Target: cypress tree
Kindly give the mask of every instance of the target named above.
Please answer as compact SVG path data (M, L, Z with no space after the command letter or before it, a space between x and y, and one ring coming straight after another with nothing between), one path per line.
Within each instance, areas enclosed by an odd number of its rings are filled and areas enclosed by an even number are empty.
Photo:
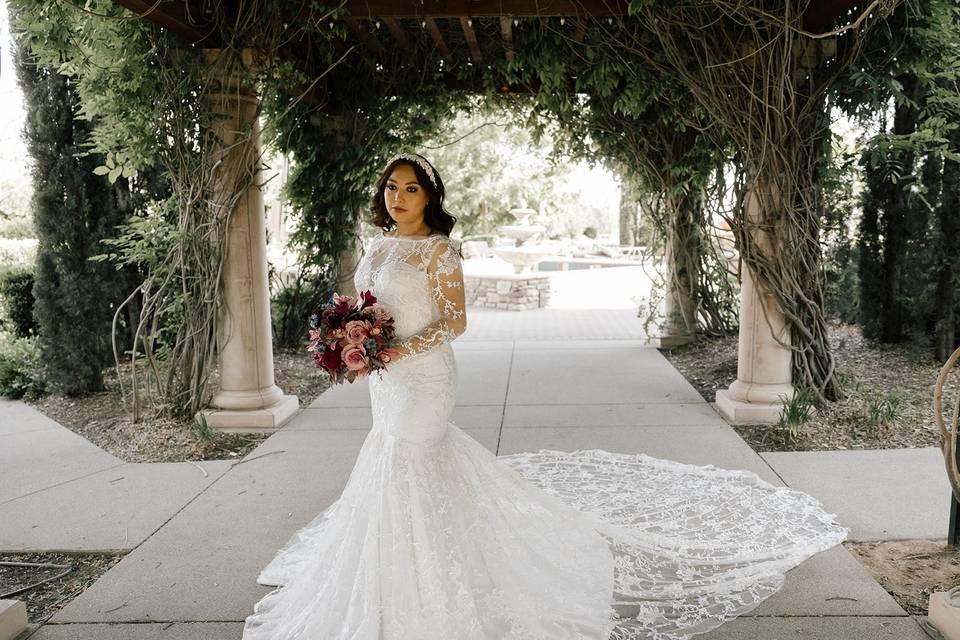
M38 244L33 292L35 300L34 314L39 330L39 343L52 390L69 396L103 389L102 368L112 361L111 326L114 309L130 292L130 274L117 274L110 262L89 261L89 257L106 251L100 240L113 235L114 228L129 214L130 198L124 178L111 185L105 176L94 175L94 168L103 163L103 158L88 152L85 146L94 123L76 117L79 102L74 83L51 66L40 64L28 49L23 39L15 34L15 61L18 79L26 100L27 117L23 133L33 164L34 195L31 205ZM11 24L17 23L11 14Z

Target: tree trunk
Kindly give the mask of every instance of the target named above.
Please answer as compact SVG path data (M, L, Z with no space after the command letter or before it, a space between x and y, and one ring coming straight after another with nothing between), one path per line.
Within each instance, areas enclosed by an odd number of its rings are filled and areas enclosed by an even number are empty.
M934 346L936 358L940 362L945 361L956 347L957 313L957 299L956 292L960 275L960 245L957 240L960 236L960 162L946 157L943 164L941 198L937 213L941 251L941 259L938 270L935 298L935 308L936 320L934 334ZM954 151L960 150L960 132L954 131L951 137L951 146Z

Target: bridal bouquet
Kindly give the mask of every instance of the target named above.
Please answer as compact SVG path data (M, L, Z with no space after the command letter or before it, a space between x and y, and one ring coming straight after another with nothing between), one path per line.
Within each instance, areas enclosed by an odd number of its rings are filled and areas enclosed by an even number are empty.
M360 295L359 301L351 296L344 296L334 293L330 301L314 311L310 317L310 342L307 349L313 353L316 366L325 370L330 376L333 384L341 383L344 379L350 382L368 375L375 370L387 368L387 364L400 355L393 347L395 343L394 321L386 311L376 303L376 299L368 289Z

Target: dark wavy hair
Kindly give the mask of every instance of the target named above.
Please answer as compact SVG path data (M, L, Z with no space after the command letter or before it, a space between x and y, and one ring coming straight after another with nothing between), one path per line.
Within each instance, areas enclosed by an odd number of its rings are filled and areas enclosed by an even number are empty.
M405 164L413 168L418 182L427 192L429 196L424 212L424 222L435 232L439 232L449 237L457 218L444 209L443 203L445 195L445 189L441 178L435 167L424 158L420 156L432 169L436 182L436 186L431 182L426 172L414 161L402 158L398 158L387 165L377 181L371 208L373 224L385 230L391 230L397 225L387 210L384 199L384 192L388 179L396 166Z

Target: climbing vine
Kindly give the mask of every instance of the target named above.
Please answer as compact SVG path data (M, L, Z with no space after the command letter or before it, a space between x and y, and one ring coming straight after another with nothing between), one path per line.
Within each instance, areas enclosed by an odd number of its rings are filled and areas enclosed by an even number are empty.
M728 219L743 261L755 279L772 293L790 325L795 383L828 400L842 394L825 330L818 214L818 182L828 129L823 95L840 70L857 56L861 33L887 13L894 2L873 1L853 28L822 38L805 33L801 25L802 2L752 3L733 0L692 0L677 8L673 2L633 0L630 16L592 22L582 41L561 23L533 18L514 22L515 55L478 64L448 64L427 37L375 54L351 44L338 7L313 5L303 14L281 0L254 0L240 4L203 0L196 6L207 18L224 57L212 68L200 52L108 1L40 3L14 0L22 5L33 48L78 81L86 115L100 122L90 143L110 158L102 171L135 179L138 168L159 165L170 175L174 195L141 213L122 229L108 258L147 266L139 337L155 390L167 410L190 415L206 404L209 374L216 356L216 318L222 311L219 291L229 211L263 166L248 131L239 132L226 157L215 134L218 115L208 99L226 68L237 86L253 87L267 143L290 157L294 166L283 192L297 217L291 244L304 260L275 327L279 342L296 342L306 310L349 273L341 273L341 253L357 248L356 223L364 215L374 177L389 155L435 136L453 111L478 104L468 94L479 90L487 101L511 108L535 128L548 117L566 132L566 151L593 160L604 158L625 168L663 204L655 221L677 261L668 288L695 302L682 310L684 323L718 333L732 329L736 296L712 220L730 163L742 168L736 185L751 185L750 194L739 193ZM242 166L226 189L216 190L218 160L232 158ZM516 86L526 86L526 99L512 93Z

